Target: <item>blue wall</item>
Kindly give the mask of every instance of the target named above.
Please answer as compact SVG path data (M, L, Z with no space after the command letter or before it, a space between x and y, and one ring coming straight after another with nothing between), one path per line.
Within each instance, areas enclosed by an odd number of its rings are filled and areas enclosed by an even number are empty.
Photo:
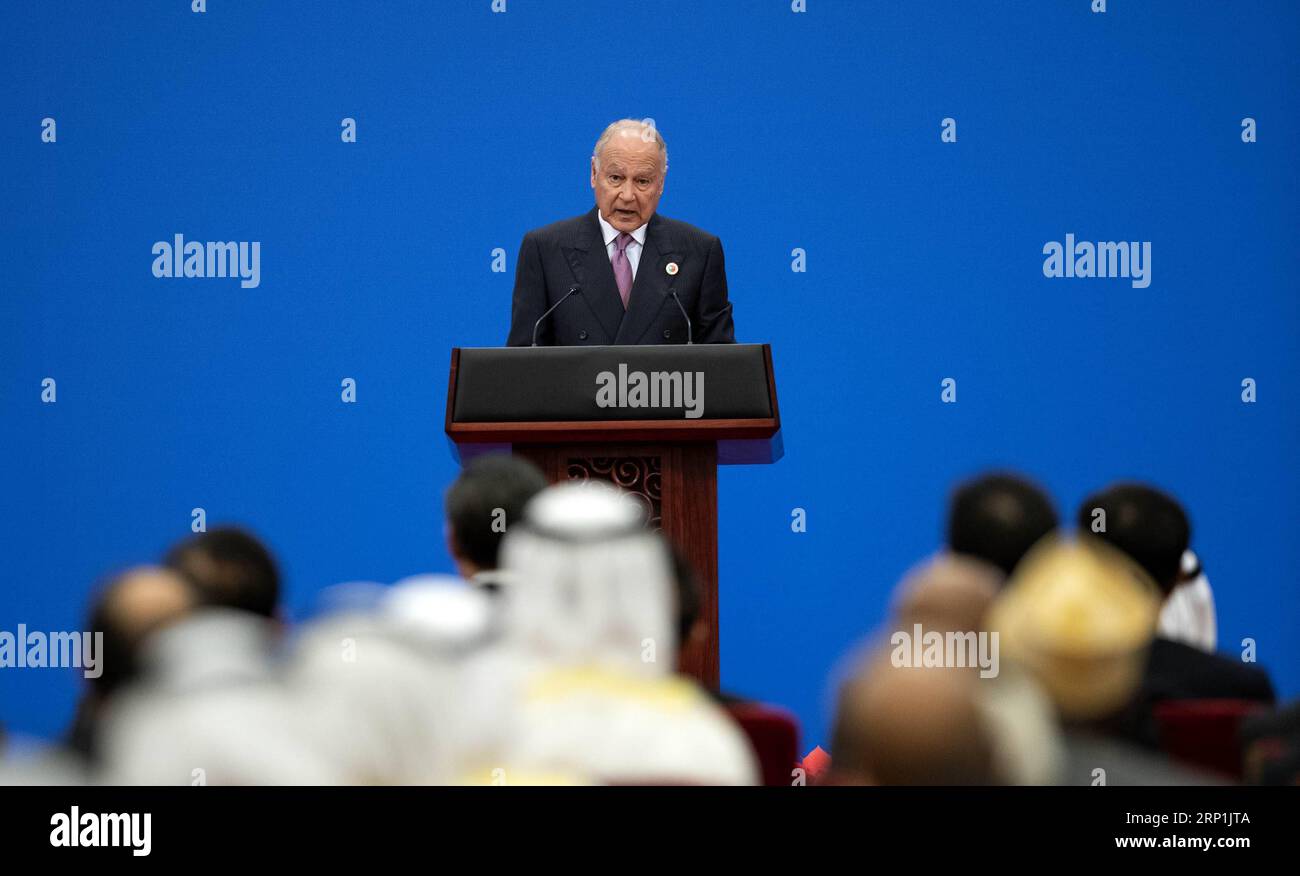
M1090 490L1118 477L1150 478L1185 499L1218 601L1223 644L1251 637L1285 695L1300 693L1297 359L1299 5L1288 2L1124 2L1093 15L1086 0L915 3L815 0L799 15L785 1L636 3L516 0L494 15L487 0L339 4L211 0L200 15L185 0L124 4L14 0L0 10L0 406L2 420L0 628L79 629L92 583L106 571L151 558L189 530L192 507L261 532L283 559L295 614L326 584L452 568L441 542L440 493L456 472L441 431L449 347L500 344L507 329L515 253L523 231L588 209L587 154L603 125L620 116L653 117L668 140L672 163L661 211L719 234L725 244L739 339L774 345L787 455L777 466L728 468L720 474L723 673L725 686L791 706L805 722L805 749L827 741L827 676L840 653L883 618L890 586L938 543L944 499L954 480L990 465L1011 465L1040 478L1069 510ZM179 232L188 239L261 241L261 286L243 290L235 280L153 278L151 245ZM1042 246L1065 237L1152 242L1152 282L1044 278ZM79 682L72 670L0 670L0 716L13 730L52 735L68 720ZM940 403L940 380L957 379L958 403ZM1257 118L1258 143L1242 143L1241 118ZM340 402L342 378L358 380L357 404ZM940 143L942 118L957 119L957 143ZM57 379L57 403L40 403L42 378ZM342 118L358 120L357 143L340 142ZM1241 403L1244 377L1258 381L1258 403ZM794 507L807 509L808 533L790 531ZM42 118L57 120L57 143L41 143ZM493 248L508 251L508 273L491 272ZM807 273L790 271L793 248L807 249Z

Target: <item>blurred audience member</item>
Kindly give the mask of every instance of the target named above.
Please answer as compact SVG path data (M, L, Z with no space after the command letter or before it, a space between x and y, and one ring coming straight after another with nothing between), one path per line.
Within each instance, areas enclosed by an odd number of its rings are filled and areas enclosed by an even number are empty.
M1158 588L1162 602L1168 599L1183 578L1182 563L1190 542L1190 524L1184 511L1175 499L1145 484L1119 483L1084 500L1077 513L1080 536L1104 542L1124 552L1148 574ZM1273 684L1263 669L1159 635L1152 643L1141 686L1139 707L1147 707L1164 700L1221 698L1274 702Z
M1239 733L1242 745L1246 781L1253 784L1300 786L1300 702L1295 702L1275 712L1249 717L1242 723Z
M910 571L897 588L894 595L894 617L905 628L915 623L941 632L979 631L985 629L985 618L1004 581L1005 575L1000 569L969 555L941 553Z
M1120 554L1104 545L1056 541L1045 543L1028 556L989 615L989 626L1000 633L1002 655L1031 670L1048 691L1064 720L1087 722L1113 714L1126 704L1140 683L1145 652L1154 636L1159 600L1144 573Z
M101 673L96 677L86 679L87 687L80 700L67 741L68 747L93 763L99 759L99 739L101 719L106 706L112 696L138 677L140 666L140 651L143 644L152 633L182 618L194 608L197 600L195 592L185 580L171 570L154 567L139 567L128 571L109 582L98 595L90 611L87 630L102 633Z
M1034 544L1057 528L1058 520L1052 501L1044 491L1031 482L1015 474L996 473L978 477L959 486L951 498L946 532L947 544L951 551L985 560L1009 576Z
M679 623L670 553L661 536L645 529L640 508L609 486L589 483L560 485L544 491L529 504L522 525L512 527L502 546L502 566L522 582L504 606L503 646L483 658L466 696L483 715L480 747L466 767L479 781L542 782L753 784L758 775L748 742L729 718L696 684L675 674Z
M1158 593L1144 571L1122 554L1102 543L1057 541L1043 543L1026 557L990 613L988 626L999 632L1003 659L1029 670L1046 690L1063 722L1066 760L1060 781L1065 784L1183 784L1207 782L1204 777L1175 768L1166 761L1113 737L1113 725L1140 688L1145 655L1153 638L1159 606Z
M277 617L282 585L274 556L253 536L231 526L198 534L172 547L162 567L135 568L107 583L92 606L89 628L102 634L99 676L89 681L66 740L69 754L36 748L0 759L0 783L79 782L89 778L116 784L756 784L761 773L769 784L786 784L798 752L798 725L783 711L704 689L681 673L707 638L702 592L686 556L646 526L643 506L600 481L547 487L541 471L520 457L488 454L468 463L446 494L446 538L461 577L416 576L391 585L355 581L325 590L322 614L286 639ZM949 506L945 550L909 571L892 595L888 645L864 652L839 690L828 783L896 785L1065 784L1194 784L1215 782L1132 743L1155 747L1155 704L1180 699L1274 700L1264 671L1217 653L1213 595L1191 547L1190 523L1176 500L1149 486L1122 482L1086 499L1078 511L1079 538L1060 539L1053 503L1041 489L1015 474L996 473L959 484ZM1294 783L1300 764L1296 706L1246 720L1240 729L1247 778L1260 783Z
M220 527L197 534L175 545L164 558L165 565L181 574L194 585L203 605L244 611L267 618L276 618L280 595L280 578L276 563L268 549L252 535L236 527Z
M4 744L0 751L0 787L11 786L78 786L87 784L94 775L84 759L62 746L54 746L35 739L15 735L4 740Z
M141 649L139 678L131 688L118 694L106 716L103 737L104 778L111 784L212 784L227 785L332 784L343 780L337 769L303 740L310 714L277 677L274 653L279 634L274 623L261 615L227 608L206 608L154 633Z
M672 572L674 584L674 605L676 621L675 629L678 646L677 665L681 667L683 655L690 649L701 647L709 632L702 616L702 596L697 576L683 552L673 545L668 545L671 552Z
M440 784L455 781L460 771L459 759L473 730L462 730L467 710L464 701L478 692L461 690L460 679L464 660L478 651L493 633L494 613L489 595L449 576L416 576L391 586L372 610L341 611L310 624L298 638L289 661L288 682L309 717L302 739L338 770L342 781L351 784Z
M687 658L699 654L706 645L708 636L708 626L702 615L702 594L698 578L684 552L667 541L671 555L674 589L675 631L678 644L676 662L677 671L686 672ZM706 690L716 701L725 706L737 706L752 703L748 698L715 689Z
M547 486L546 478L538 468L526 459L508 454L488 454L474 459L467 464L448 490L445 499L447 545L461 576L489 593L496 593L504 586L503 577L498 568L501 542L509 526L521 519L526 503Z
M975 691L998 776L1007 784L1030 785L1050 784L1057 780L1062 760L1061 743L1052 704L1032 677L1013 663L1005 663L998 659L991 672L980 674ZM987 615L1006 578L1000 569L968 555L942 553L913 569L896 589L893 602L895 628L915 635L915 630L965 637L989 634ZM978 667L977 661L966 660L973 673Z
M833 729L831 769L826 783L864 785L980 785L1004 783L1005 778L997 773L995 753L977 698L978 675L965 670L939 667L896 667L890 659L886 648L871 655L841 690Z

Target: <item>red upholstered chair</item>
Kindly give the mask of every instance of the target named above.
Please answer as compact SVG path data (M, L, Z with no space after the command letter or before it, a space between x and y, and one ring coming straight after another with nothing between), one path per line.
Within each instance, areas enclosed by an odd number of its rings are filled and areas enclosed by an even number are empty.
M1215 771L1240 782L1243 772L1243 765L1239 729L1244 717L1269 709L1256 701L1207 699L1168 701L1156 704L1154 713L1161 749L1175 759L1192 766Z
M798 761L798 744L799 728L797 720L791 713L777 707L756 703L744 703L728 706L727 710L749 739L759 761L762 784L768 786L790 786L793 781L792 772Z

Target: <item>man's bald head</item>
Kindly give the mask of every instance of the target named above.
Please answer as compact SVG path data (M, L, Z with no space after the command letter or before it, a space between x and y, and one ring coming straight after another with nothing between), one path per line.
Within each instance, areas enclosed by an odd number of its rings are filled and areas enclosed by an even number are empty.
M197 597L191 585L177 573L166 568L145 566L131 569L112 580L101 592L91 611L90 630L103 633L102 659L103 673L94 681L100 691L106 693L133 679L138 671L138 657L141 646L151 634L188 614L198 603Z
M970 785L998 783L992 748L976 699L977 676L964 669L894 667L883 650L872 656L842 688L836 716L832 752L833 781L849 784L911 785Z
M969 556L942 553L910 572L895 593L895 615L899 625L906 630L914 624L921 624L924 629L940 632L975 632L985 630L984 618L1002 586L1004 576L996 567Z

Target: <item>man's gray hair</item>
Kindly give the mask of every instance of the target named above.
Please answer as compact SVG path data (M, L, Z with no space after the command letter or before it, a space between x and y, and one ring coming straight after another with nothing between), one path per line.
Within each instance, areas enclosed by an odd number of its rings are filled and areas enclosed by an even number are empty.
M658 131L652 119L639 120L627 118L613 122L605 129L596 142L592 155L598 169L600 165L600 154L611 138L615 135L625 131L633 131L645 142L650 142L652 138L658 146L663 164L663 170L666 174L668 166L668 154L665 140Z

